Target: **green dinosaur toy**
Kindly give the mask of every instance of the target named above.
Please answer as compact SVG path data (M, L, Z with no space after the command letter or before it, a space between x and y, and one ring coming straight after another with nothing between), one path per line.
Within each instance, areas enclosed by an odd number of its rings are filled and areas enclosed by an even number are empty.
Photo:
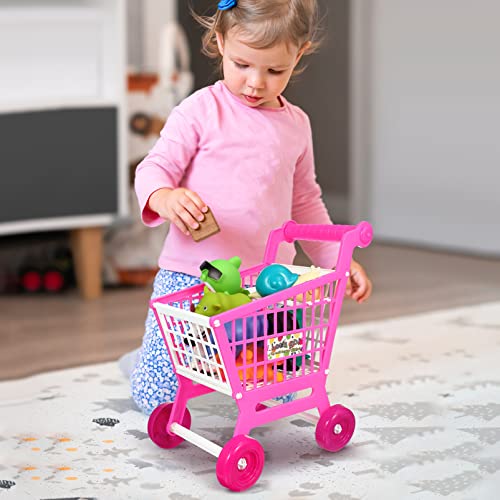
M229 294L225 293L206 291L204 295L195 309L195 312L207 316L212 316L250 302L252 301L248 296L242 293Z
M205 261L201 264L200 269L202 271L200 279L207 284L205 288L215 292L220 292L228 294L233 294L240 293L248 295L248 290L242 288L242 281L239 269L242 260L239 257L235 256L227 260L220 259L209 262Z

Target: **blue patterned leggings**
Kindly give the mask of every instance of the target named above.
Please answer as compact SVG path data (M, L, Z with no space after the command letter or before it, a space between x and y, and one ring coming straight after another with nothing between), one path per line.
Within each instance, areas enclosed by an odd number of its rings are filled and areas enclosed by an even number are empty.
M174 400L178 389L178 381L173 369L169 354L152 309L148 310L142 345L137 358L136 365L131 375L132 396L136 404L144 413L149 414L160 404ZM199 279L190 275L160 269L155 277L151 299L173 293L200 283Z
M149 414L160 404L174 400L178 389L178 382L166 346L155 317L153 311L149 309L145 325L145 332L142 344L138 354L135 367L132 372L130 379L133 399L137 405L144 413ZM200 283L199 279L191 275L160 269L155 278L152 299L190 287ZM277 399L284 402L292 400L296 395L290 394Z

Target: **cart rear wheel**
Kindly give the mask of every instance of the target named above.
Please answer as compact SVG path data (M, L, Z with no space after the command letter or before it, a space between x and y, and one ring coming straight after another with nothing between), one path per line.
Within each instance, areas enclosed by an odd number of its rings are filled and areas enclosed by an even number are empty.
M155 409L150 416L148 422L148 434L152 441L159 447L167 449L176 447L184 441L184 439L176 435L172 435L167 432L167 426L173 407L173 403L164 403L155 408ZM191 425L191 416L189 411L186 407L181 425L189 429Z
M355 427L355 417L351 410L341 405L337 404L330 407L322 413L316 427L316 440L319 446L327 451L336 452L344 448L350 440L353 434Z
M243 491L255 484L260 476L263 469L265 460L263 448L258 441L248 436L242 435L238 435L229 440L223 448L218 458L216 466L216 474L219 481L222 485L233 491Z

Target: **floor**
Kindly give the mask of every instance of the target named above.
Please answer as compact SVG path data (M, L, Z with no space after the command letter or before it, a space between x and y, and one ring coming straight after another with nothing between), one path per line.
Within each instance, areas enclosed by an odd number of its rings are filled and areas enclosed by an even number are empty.
M85 302L74 291L61 296L5 296L0 299L0 380L16 378L51 370L113 360L122 354L140 345L150 288L132 288L107 290L101 299ZM500 260L474 257L386 244L374 244L355 256L368 270L374 283L373 297L361 306L349 300L344 303L340 322L345 324L500 300Z
M498 402L500 343L500 302L468 307L386 321L344 325L335 341L331 369L326 385L331 403L344 405L355 414L355 434L347 449L333 454L319 448L315 438L315 411L281 420L262 424L250 432L265 450L264 470L253 489L235 494L221 487L215 473L221 463L189 442L169 451L153 445L146 432L146 416L138 411L130 396L130 386L115 362L50 373L10 383L0 383L0 458L0 484L9 491L0 490L1 499L74 499L78 498L172 500L328 500L469 500L498 498L499 477L500 409ZM188 401L193 432L218 445L230 447L239 410L231 398L217 392ZM320 441L323 445L348 438L350 413L334 407L334 413L343 425L335 426L334 416L318 426ZM340 435L330 440L326 431L333 426Z

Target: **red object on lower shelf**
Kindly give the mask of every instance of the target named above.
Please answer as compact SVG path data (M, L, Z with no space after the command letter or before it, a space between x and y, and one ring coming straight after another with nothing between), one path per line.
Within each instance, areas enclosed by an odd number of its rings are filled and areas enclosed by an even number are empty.
M24 272L21 277L21 285L23 289L28 292L37 292L41 289L42 285L42 277L40 272L33 270Z
M65 284L65 279L63 275L60 271L56 270L50 270L45 272L43 276L43 285L45 290L49 292L59 292L64 288Z

